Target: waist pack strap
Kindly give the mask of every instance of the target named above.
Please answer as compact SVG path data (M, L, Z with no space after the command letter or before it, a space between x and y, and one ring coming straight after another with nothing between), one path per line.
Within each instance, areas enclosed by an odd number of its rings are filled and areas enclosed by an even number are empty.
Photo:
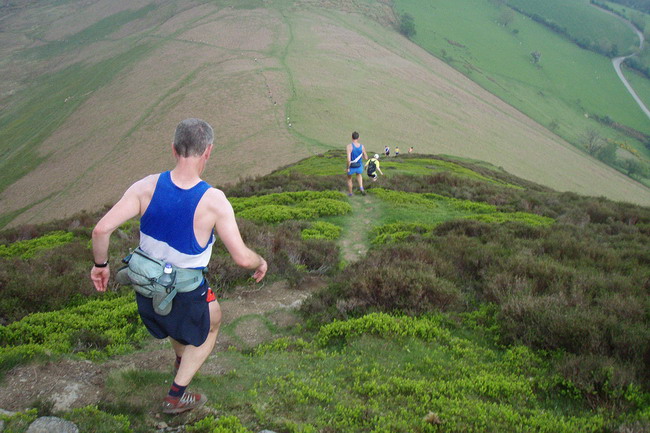
M149 261L163 269L165 264L164 262L150 256L144 252L138 247L122 261L128 265L119 270L117 276L117 281L123 284L133 284L138 292L145 295L153 291L155 286L157 286L156 279L150 279L144 276L144 280L136 282L129 278L129 264L132 259L133 255L137 255ZM204 269L189 269L173 266L173 272L175 272L175 280L173 288L174 294L177 292L189 292L197 288L204 281ZM139 285L143 290L138 290Z
M182 293L191 291L198 287L203 280L204 276L203 273L204 273L203 269L190 269L173 266L173 270L176 274L176 280L174 286L174 290ZM148 255L138 247L134 251L134 253L142 256L159 264L164 268L165 262L154 258Z
M176 295L178 291L175 287L167 295L160 303L156 308L160 310L165 310L167 307L172 301Z
M192 276L186 275L190 277L189 279L184 279L186 272L181 272L180 268L177 272L177 280L174 286L174 290L182 293L191 291L195 289L200 285L204 278L203 271L199 270L192 270Z

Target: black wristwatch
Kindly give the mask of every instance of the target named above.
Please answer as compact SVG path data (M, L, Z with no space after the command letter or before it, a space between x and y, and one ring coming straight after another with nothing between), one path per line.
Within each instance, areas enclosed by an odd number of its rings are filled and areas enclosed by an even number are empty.
M109 263L109 262L107 258L106 262L102 263L103 264L94 263L94 266L98 268L102 268L107 267Z

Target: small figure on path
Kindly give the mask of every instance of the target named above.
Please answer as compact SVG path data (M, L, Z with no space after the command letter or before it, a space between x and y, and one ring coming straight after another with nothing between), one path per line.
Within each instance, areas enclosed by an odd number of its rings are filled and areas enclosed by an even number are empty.
M366 164L367 174L369 177L373 179L373 182L377 180L378 176L377 175L377 171L382 175L384 174L383 173L380 168L379 158L379 154L375 154L373 158L369 159Z
M352 143L348 144L346 149L347 159L347 169L346 169L348 188L348 196L352 196L352 191L353 185L352 176L356 175L358 185L362 195L365 195L365 191L363 187L363 181L362 177L363 169L363 160L367 159L367 156L364 145L358 142L359 137L359 133L356 131L352 133Z

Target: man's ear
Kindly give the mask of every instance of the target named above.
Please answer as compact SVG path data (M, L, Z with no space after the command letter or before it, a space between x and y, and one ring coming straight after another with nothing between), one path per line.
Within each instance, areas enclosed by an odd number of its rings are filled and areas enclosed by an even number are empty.
M176 160L177 158L178 160L178 155L175 149L174 143L173 142L171 143L172 153Z
M213 144L210 144L206 149L204 153L205 159L208 160L210 158L211 152L213 148Z

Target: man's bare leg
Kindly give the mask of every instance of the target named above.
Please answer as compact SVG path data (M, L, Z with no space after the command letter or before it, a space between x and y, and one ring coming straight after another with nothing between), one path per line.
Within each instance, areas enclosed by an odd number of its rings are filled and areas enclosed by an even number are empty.
M348 175L347 179L349 195L352 195L352 191L353 185L352 176L350 175Z
M359 187L362 192L364 192L363 181L363 179L362 174L357 173L357 179L359 186Z
M183 357L174 381L178 385L187 387L196 373L211 353L215 344L219 330L222 315L218 301L215 300L209 304L210 318L210 330L206 339L201 346L184 345L175 340L170 338L172 345L177 356Z

